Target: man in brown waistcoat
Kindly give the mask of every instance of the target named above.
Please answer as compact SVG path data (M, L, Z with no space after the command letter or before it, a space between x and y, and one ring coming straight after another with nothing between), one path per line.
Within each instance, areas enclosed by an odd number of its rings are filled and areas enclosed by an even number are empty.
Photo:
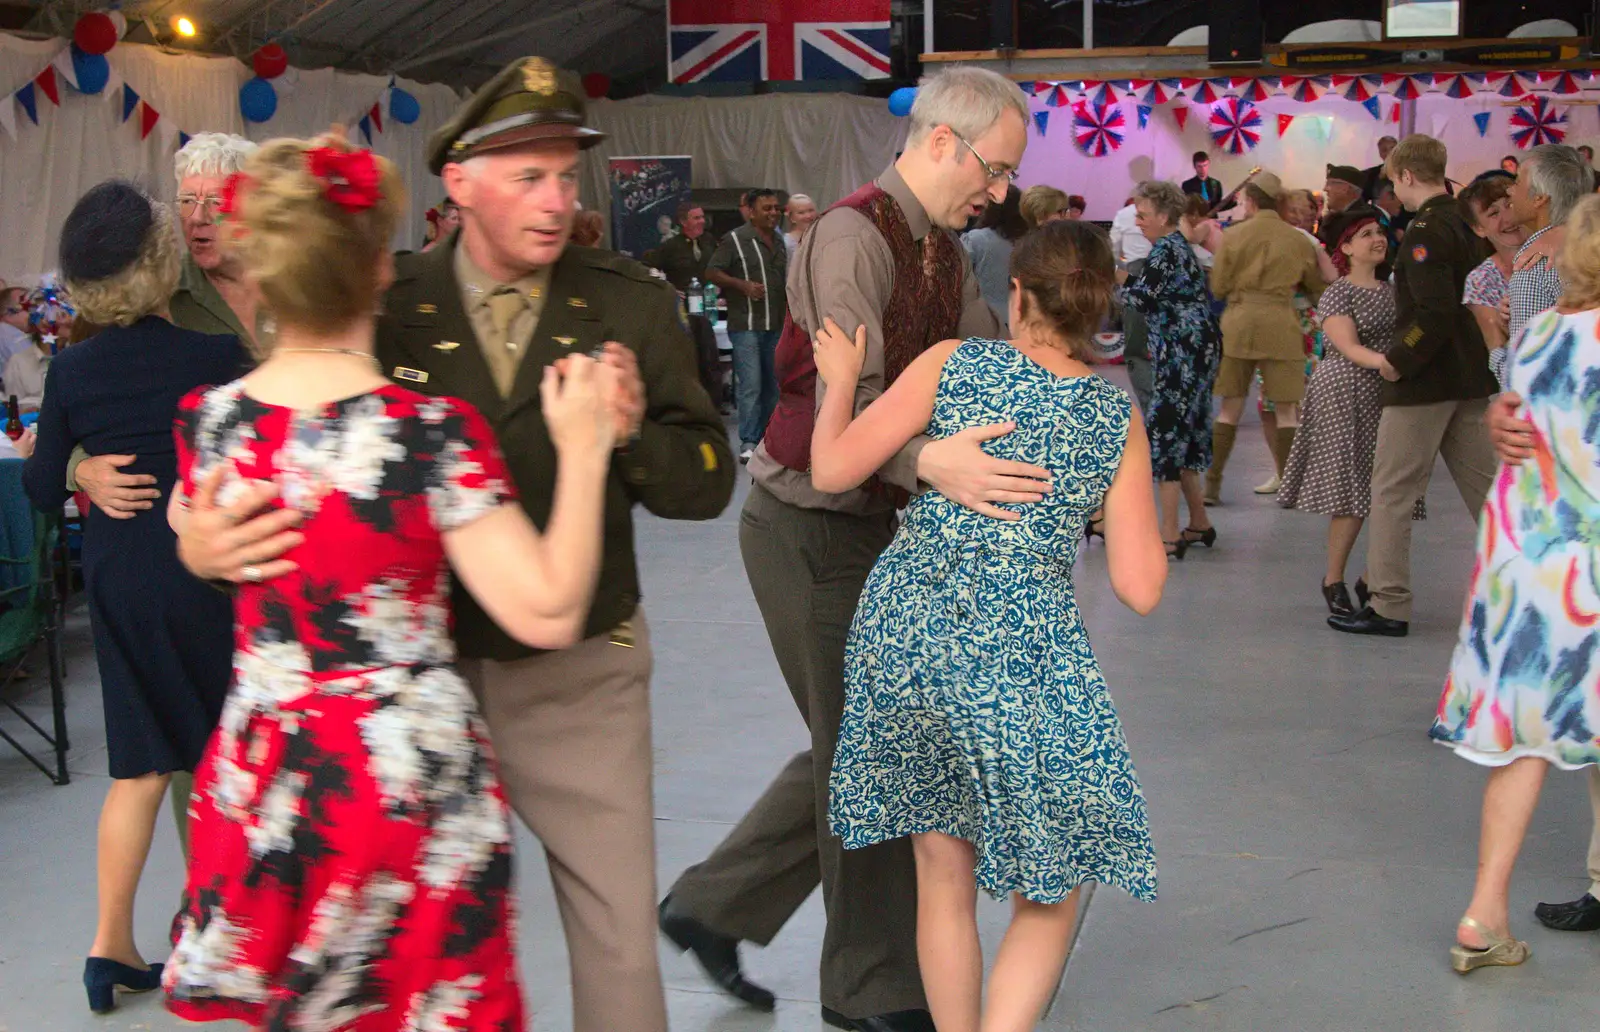
M977 428L941 441L914 440L865 488L834 496L815 489L807 472L814 415L823 391L812 361L811 335L830 316L850 333L865 325L869 344L855 405L858 413L928 346L954 337L1002 335L954 233L1004 194L1026 147L1027 105L1019 87L990 71L958 67L925 82L914 105L906 151L881 177L825 212L801 241L788 277L789 317L776 355L781 399L749 468L755 482L741 518L740 550L782 673L811 734L811 748L792 759L746 816L708 859L684 872L661 906L661 929L679 947L692 952L715 982L755 1007L772 1009L773 995L743 978L737 950L740 940L766 945L820 883L828 919L820 973L823 1020L834 1027L872 1032L933 1031L917 966L915 876L909 839L846 853L827 827L828 784L844 703L843 663L846 638L867 574L894 532L896 508L923 485L994 518L1008 518L995 504L1038 501L1047 470L991 458L979 446L1002 428Z

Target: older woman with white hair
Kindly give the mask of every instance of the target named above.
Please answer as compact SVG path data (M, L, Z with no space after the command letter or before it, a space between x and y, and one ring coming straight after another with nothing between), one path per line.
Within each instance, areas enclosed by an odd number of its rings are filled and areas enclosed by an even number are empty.
M819 213L815 201L809 196L803 193L794 193L789 196L785 213L791 229L783 235L789 257L792 258L802 238L818 217Z
M1161 505L1161 529L1169 557L1181 561L1192 544L1214 546L1217 536L1205 510L1199 476L1211 463L1211 387L1221 355L1221 335L1212 307L1205 272L1179 225L1186 208L1186 197L1175 184L1163 181L1142 182L1134 193L1137 227L1153 247L1140 272L1125 285L1125 304L1145 317L1152 372L1152 397L1145 418ZM1185 529L1179 530L1179 493L1187 500L1190 519Z
M83 548L84 577L100 675L111 779L98 831L98 925L83 975L91 1009L100 1014L115 1008L115 990L150 991L159 983L160 966L147 966L133 936L134 900L163 798L173 773L194 771L221 711L232 672L232 606L229 597L190 576L177 559L177 541L162 508L119 520L93 509L87 515ZM110 328L54 357L36 432L17 441L17 451L28 459L22 478L31 501L41 510L59 512L67 497L67 469L73 449L138 455L127 471L147 477L160 495L170 494L177 476L173 421L179 400L199 385L230 382L244 370L249 358L236 337L207 335L175 327L165 316L182 267L170 211L131 184L114 180L91 189L75 206L62 229L59 266L82 319Z

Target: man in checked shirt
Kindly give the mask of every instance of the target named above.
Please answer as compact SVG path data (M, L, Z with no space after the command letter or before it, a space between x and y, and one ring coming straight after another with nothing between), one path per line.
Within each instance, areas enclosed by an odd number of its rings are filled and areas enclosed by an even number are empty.
M1510 308L1507 346L1492 353L1489 360L1501 385L1506 384L1508 358L1527 323L1536 315L1556 305L1563 288L1554 263L1555 253L1559 250L1566 221L1571 209L1589 192L1590 170L1576 149L1563 145L1545 145L1534 148L1521 164L1508 196L1513 216L1530 234L1517 256L1507 290Z

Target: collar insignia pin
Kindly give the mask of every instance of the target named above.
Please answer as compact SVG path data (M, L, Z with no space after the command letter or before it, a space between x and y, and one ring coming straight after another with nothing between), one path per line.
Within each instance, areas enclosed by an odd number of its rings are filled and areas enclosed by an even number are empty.
M460 347L460 343L453 341L441 341L433 346L435 350L446 352L454 351Z
M436 315L438 312L437 306L430 303L425 303L417 305L416 313L420 315Z

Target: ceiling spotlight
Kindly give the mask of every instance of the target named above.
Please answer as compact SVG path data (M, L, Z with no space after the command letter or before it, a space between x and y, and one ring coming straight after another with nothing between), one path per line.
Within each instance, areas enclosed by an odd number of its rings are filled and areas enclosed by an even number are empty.
M190 18L183 16L179 16L174 19L172 24L174 29L179 36L186 38L191 38L195 36L197 31L194 23Z

